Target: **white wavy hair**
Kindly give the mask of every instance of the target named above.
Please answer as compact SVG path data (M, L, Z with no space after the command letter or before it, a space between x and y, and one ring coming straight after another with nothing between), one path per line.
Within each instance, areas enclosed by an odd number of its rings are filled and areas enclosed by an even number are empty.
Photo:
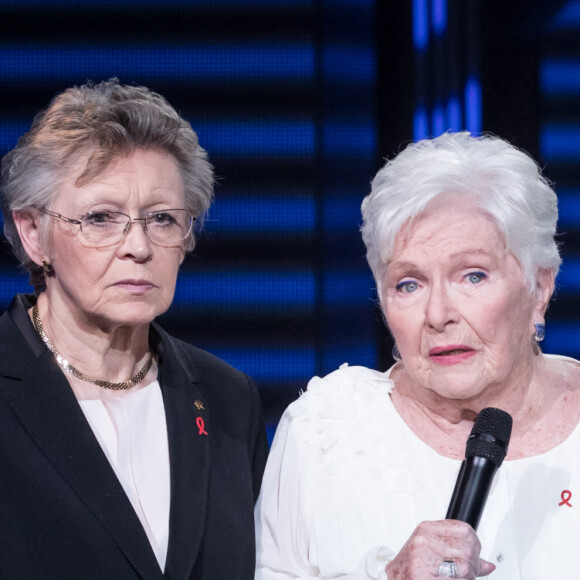
M425 139L410 145L381 168L372 182L371 192L362 202L362 236L367 249L367 259L374 276L380 298L381 281L393 253L396 238L401 230L418 218L432 200L443 193L458 192L467 197L492 218L503 236L507 247L518 260L531 293L535 292L537 272L542 269L552 270L557 275L561 261L555 237L558 213L556 194L533 159L504 140L490 135L475 137L467 132L448 133L433 139Z

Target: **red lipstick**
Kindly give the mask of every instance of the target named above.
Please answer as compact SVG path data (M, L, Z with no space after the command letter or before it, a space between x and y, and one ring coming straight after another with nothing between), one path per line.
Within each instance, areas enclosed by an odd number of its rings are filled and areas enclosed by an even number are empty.
M475 355L477 351L465 345L457 345L453 344L449 345L434 347L428 351L429 356L432 361L442 366L449 366L463 362L465 360L470 358Z

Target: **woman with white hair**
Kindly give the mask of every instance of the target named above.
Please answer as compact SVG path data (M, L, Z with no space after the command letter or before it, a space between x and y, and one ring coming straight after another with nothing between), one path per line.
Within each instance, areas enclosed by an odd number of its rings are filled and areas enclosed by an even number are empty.
M385 320L396 344L396 363L387 373L345 365L324 378L313 378L304 394L285 412L276 434L256 511L258 558L256 578L266 580L286 578L422 580L439 576L471 579L488 575L496 580L570 578L578 576L575 550L580 527L576 504L580 494L580 364L571 358L544 355L539 348L545 329L545 315L561 260L556 243L557 197L532 159L500 138L450 133L411 145L380 169L362 206L362 232ZM508 454L493 481L479 526L445 517L474 421L489 407L502 409L513 417L513 436L492 438Z
M35 120L31 129L2 161L2 187L5 234L30 277L35 294L17 296L0 321L0 577L7 579L84 580L251 579L255 562L253 511L268 450L256 386L249 378L212 355L172 337L153 321L172 304L179 267L195 244L194 225L201 222L213 196L213 170L192 128L162 96L144 87L122 85L115 80L66 89Z

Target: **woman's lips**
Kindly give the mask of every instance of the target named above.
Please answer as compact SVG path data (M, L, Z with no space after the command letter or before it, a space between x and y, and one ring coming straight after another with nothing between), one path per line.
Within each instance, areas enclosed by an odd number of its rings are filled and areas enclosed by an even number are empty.
M145 293L154 287L153 283L146 280L123 280L116 283L115 286L128 290L132 293L139 294Z
M477 351L465 345L448 345L441 347L435 347L429 350L429 355L430 359L437 364L444 366L448 366L460 363L467 359L468 359L475 355Z

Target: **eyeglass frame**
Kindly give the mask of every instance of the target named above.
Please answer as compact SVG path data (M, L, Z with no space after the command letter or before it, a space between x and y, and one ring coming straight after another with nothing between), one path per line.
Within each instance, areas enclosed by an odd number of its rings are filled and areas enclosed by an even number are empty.
M109 211L109 213L113 213L125 216L129 220L125 226L123 234L119 240L104 245L88 246L91 247L108 247L120 243L126 237L130 230L133 222L140 222L144 232L148 240L155 245L159 247L173 247L171 246L164 246L151 239L148 234L147 221L148 217L152 214L175 210L186 211L190 217L189 232L180 240L186 240L192 233L194 224L198 218L191 211L184 208L163 208L165 209L147 212L145 217L132 218L127 214L117 211ZM92 213L100 213L98 212L86 212L77 219L70 218L59 213L42 207L37 208L40 212L52 217L60 219L67 223L80 226L77 235L83 234L82 227L82 219L86 216Z

